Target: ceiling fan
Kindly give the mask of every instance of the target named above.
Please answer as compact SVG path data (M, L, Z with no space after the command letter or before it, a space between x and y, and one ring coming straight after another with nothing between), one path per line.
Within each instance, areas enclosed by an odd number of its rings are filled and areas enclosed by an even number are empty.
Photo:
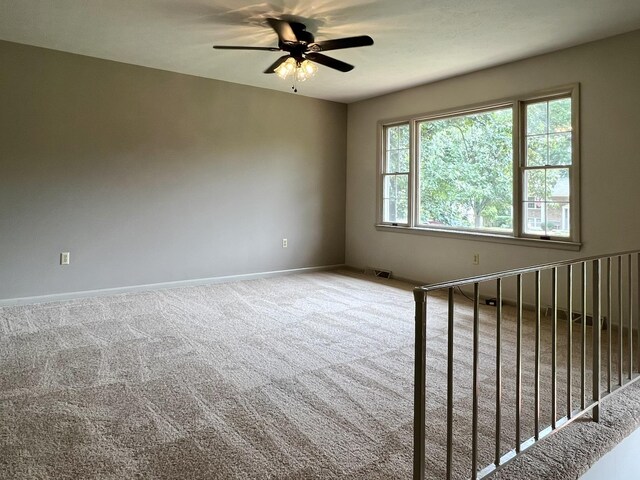
M344 72L352 70L355 66L319 53L325 51L373 45L373 38L366 35L315 42L313 34L307 31L305 25L299 22L282 20L273 18L267 18L267 22L278 35L278 47L236 46L228 46L214 45L213 49L251 50L270 51L283 51L288 53L279 58L263 72L268 74L276 73L285 78L290 73L297 72L298 80L303 80L315 73L316 67L309 62L313 62Z

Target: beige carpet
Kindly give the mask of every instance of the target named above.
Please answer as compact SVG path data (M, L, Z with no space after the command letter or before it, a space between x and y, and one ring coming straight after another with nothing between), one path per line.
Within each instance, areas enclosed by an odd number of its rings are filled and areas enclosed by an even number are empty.
M309 478L402 479L411 477L413 370L413 300L409 286L396 282L374 281L345 272L327 272L0 309L0 478L67 478L304 479ZM498 473L499 478L575 478L640 422L640 389L634 386L621 393L605 410L602 423L579 422L546 441ZM430 303L428 391L428 478L442 478L444 450L445 363L442 358L446 342L445 302L435 300ZM469 388L470 370L468 301L460 296L456 348L456 407L462 407L456 417L456 470L458 478L468 477ZM493 418L491 383L494 344L490 316L496 310L486 306L482 330L482 460L490 461ZM505 366L505 452L513 435L511 370ZM509 342L513 326L505 321L505 342ZM505 345L505 364L514 348ZM533 425L529 417L525 423L529 436ZM527 349L526 362L531 360L532 351ZM541 395L548 402L548 387Z

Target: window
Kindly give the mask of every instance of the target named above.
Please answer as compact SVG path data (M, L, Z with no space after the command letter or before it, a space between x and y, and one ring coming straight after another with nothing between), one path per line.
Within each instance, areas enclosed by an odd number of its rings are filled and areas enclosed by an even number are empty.
M523 214L525 221L524 233L543 236L570 237L571 232L570 221L570 171L572 163L572 139L573 135L570 97L550 100L536 101L525 104L525 120L523 182L525 198L534 200L535 208L530 208L530 202L524 209Z
M404 124L385 127L385 144L383 176L383 217L389 222L395 224L408 224L408 203L410 151L410 139L409 124Z
M512 138L513 118L512 107L417 122L418 136L418 148L419 212L418 225L513 233L513 142Z
M469 234L503 238L547 240L577 243L579 239L577 192L578 185L577 124L578 86L574 85L541 94L484 105L470 109L405 119L394 123L381 123L380 204L379 225L414 229L428 233Z

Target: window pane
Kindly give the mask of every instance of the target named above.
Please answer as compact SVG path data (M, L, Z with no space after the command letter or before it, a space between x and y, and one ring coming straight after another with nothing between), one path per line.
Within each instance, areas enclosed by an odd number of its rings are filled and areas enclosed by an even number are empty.
M399 136L398 127L387 127L387 140L386 149L389 150L398 148Z
M525 201L523 204L524 231L528 234L541 236L545 235L544 221L545 207L545 202L541 201Z
M409 149L401 149L399 150L392 150L387 153L387 157L385 171L384 173L409 173Z
M386 127L386 129L385 162L385 166L384 173L407 173L409 170L409 157L410 153L409 145L410 141L409 128L408 124Z
M549 102L549 133L560 132L567 132L572 130L571 102L571 98L565 98L561 99L555 100Z
M387 164L386 168L385 173L394 173L398 172L398 151L396 150L392 150L388 152L387 153Z
M571 97L526 105L527 124L525 165L530 166L561 165L570 165L572 161L572 136Z
M562 237L570 237L570 204L566 202L524 202L523 207L525 224L525 233L539 236Z
M546 179L548 194L546 201L561 202L568 202L570 198L570 193L569 168L564 168L562 169L548 169L546 175Z
M385 175L383 183L383 221L394 223L408 223L408 175Z
M512 232L513 158L512 145L512 108L496 110L456 117L425 121L419 124L419 162L420 224L427 225L486 230L508 233Z
M570 210L569 203L549 202L546 205L545 223L546 231L546 235L560 237L568 237L570 233Z
M548 102L541 102L527 105L526 109L526 113L527 135L539 135L548 133Z
M570 165L572 162L572 147L571 142L572 136L571 132L563 133L551 134L548 136L549 148L549 154L548 165Z
M530 202L533 201L545 201L550 196L547 184L547 176L546 178L547 169L537 169L535 170L528 170L524 172L524 191L523 198Z
M387 150L398 149L408 149L410 141L409 128L409 124L403 124L394 126L386 127L387 133L387 141L385 146Z
M570 197L569 168L562 168L560 169L546 169L526 170L524 176L524 193L523 198L529 201L535 200L561 202L568 202Z
M409 149L398 150L398 170L396 171L404 173L409 172Z
M548 139L547 135L538 136L526 137L527 148L526 155L526 162L527 166L544 166L548 164Z
M541 169L525 171L524 182L524 193L523 212L525 233L543 236L570 237L570 177L568 168L561 169Z
M398 148L407 149L409 148L410 139L409 130L409 125L403 125L396 127L398 130L399 141Z

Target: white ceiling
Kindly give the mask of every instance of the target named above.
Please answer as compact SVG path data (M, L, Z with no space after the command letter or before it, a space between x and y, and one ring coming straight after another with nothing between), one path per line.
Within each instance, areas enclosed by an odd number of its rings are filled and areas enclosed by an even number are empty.
M277 46L277 36L263 21L269 17L300 20L320 40L368 34L375 40L374 46L328 52L331 56L355 65L356 69L346 74L320 66L317 77L299 86L301 95L343 102L351 102L522 58L587 42L640 28L640 0L273 0L269 2L245 0L0 0L0 39L166 70L288 92L291 83L261 72L280 56L280 52L212 50L213 44Z

